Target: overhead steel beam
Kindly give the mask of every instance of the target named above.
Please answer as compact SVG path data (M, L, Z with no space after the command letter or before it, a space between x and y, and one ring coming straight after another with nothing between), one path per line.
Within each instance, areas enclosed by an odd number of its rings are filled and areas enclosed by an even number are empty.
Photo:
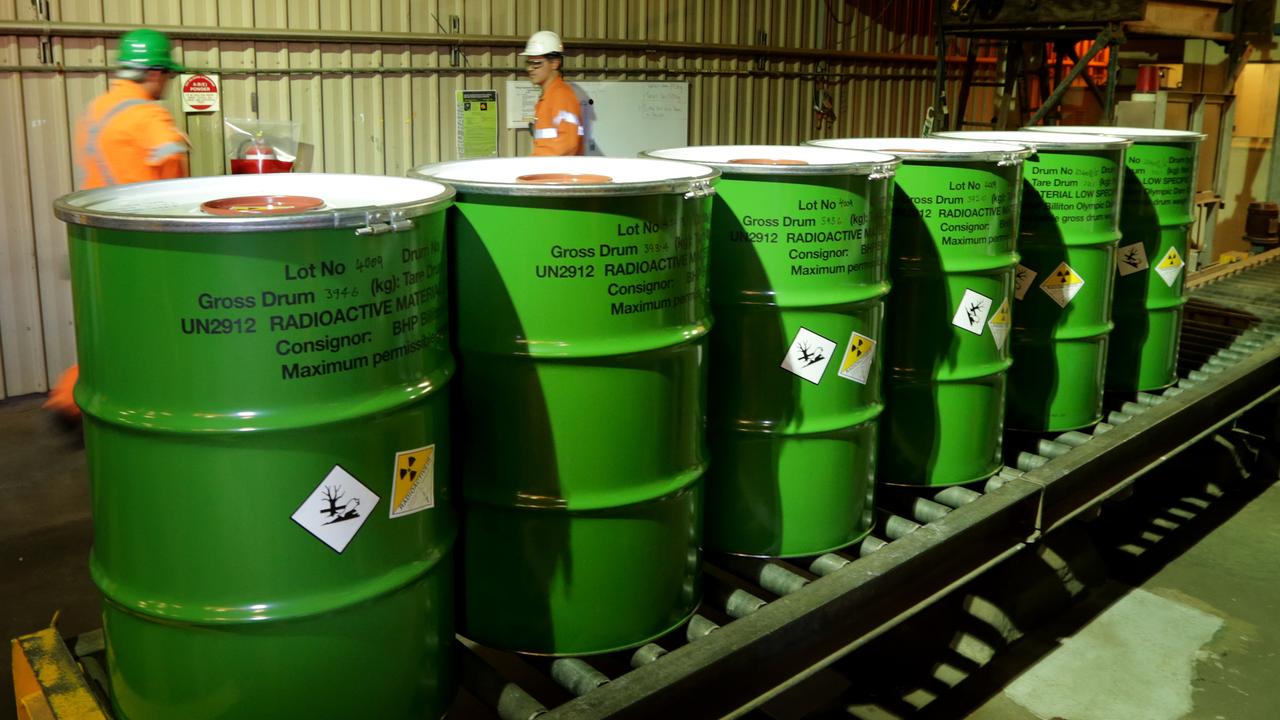
M1075 79L1087 70L1089 63L1103 48L1123 43L1123 35L1117 30L1111 27L1107 27L1100 32L1094 40L1089 50L1075 63L1067 74L1058 84L1052 93L1030 118L1026 125L1037 125L1060 101L1070 88Z

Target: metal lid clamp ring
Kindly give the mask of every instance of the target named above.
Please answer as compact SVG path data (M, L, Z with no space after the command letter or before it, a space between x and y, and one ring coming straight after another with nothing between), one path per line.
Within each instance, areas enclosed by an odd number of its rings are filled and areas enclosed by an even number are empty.
M366 220L365 226L355 229L355 235L362 236L377 235L404 231L414 227L414 220L405 217L402 210L395 209L388 211L376 210L367 212L365 216Z
M697 199L710 197L716 194L716 190L710 181L704 180L694 182L689 190L683 194L683 199Z

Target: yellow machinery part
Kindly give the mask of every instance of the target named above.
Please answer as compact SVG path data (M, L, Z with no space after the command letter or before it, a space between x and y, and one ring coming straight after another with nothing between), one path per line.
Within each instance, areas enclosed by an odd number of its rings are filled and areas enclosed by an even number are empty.
M105 720L108 716L87 682L80 668L55 628L51 627L11 640L13 677L18 720Z

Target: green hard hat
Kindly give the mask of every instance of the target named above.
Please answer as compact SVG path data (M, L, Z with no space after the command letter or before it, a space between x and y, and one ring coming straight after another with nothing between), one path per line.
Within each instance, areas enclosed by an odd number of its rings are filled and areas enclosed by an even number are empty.
M175 72L182 71L182 66L172 59L172 45L167 36L155 30L145 28L130 31L121 36L119 44L118 64L123 67L141 69L159 68Z

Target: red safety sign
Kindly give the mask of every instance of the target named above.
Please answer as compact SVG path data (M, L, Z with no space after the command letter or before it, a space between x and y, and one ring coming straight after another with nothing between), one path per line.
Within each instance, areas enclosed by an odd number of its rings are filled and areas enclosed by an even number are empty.
M219 95L218 76L209 74L183 74L180 79L183 112L215 112L219 110Z

